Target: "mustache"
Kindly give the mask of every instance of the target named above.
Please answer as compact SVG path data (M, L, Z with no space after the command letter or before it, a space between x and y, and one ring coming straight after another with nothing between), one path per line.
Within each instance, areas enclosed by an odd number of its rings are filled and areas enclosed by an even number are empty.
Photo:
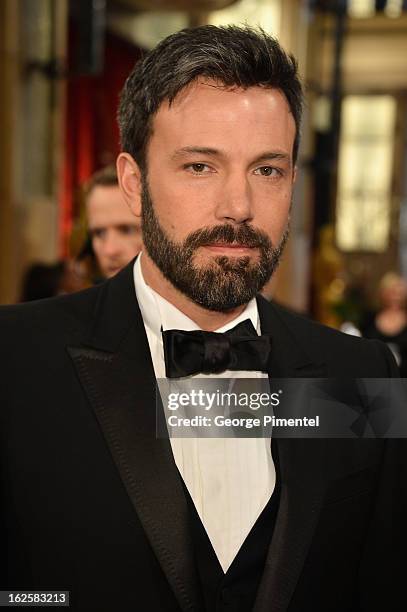
M230 224L224 224L208 228L202 228L191 233L184 241L184 246L190 249L195 249L199 247L214 243L231 244L237 244L252 248L270 249L272 246L267 234L248 225L243 224L237 227Z

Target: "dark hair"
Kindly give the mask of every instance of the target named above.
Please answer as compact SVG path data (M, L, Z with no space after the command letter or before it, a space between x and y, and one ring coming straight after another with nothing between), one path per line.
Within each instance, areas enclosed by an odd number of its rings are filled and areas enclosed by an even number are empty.
M65 269L65 265L63 261L59 261L54 264L37 263L33 264L25 271L21 293L21 301L23 302L41 299L56 296L60 290Z
M145 167L146 146L151 133L153 116L163 101L168 100L170 104L182 89L199 77L214 79L224 85L241 87L260 86L279 89L285 95L296 124L296 134L293 149L293 159L296 160L299 144L303 96L301 83L298 76L297 63L293 56L287 54L276 40L260 29L232 26L220 27L206 25L182 30L164 39L137 64L125 83L121 96L118 118L120 130L122 149L132 155L141 168Z
M118 180L117 171L115 165L109 165L95 172L88 180L83 187L83 192L86 199L90 194L93 189L98 186L118 186Z

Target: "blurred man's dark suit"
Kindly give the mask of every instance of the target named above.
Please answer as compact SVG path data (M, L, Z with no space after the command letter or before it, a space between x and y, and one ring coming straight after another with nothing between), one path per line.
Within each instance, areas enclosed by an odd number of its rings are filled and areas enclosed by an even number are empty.
M131 264L117 276L103 284L80 293L0 310L1 361L1 460L0 589L70 589L72 610L172 612L202 610L202 599L196 567L188 504L168 440L155 440L155 380L145 331L135 295ZM276 440L272 442L279 459L281 493L273 535L255 606L255 612L346 612L407 609L395 603L401 589L401 552L405 536L401 521L407 522L399 497L401 486L401 445L396 440ZM395 364L380 343L351 338L292 314L259 298L258 303L262 332L273 335L269 374L276 377L384 377L396 375ZM218 610L235 610L234 603L225 601Z

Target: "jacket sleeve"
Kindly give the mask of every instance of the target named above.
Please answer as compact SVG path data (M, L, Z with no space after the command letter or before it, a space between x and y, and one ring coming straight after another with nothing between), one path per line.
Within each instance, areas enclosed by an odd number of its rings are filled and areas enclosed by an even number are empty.
M371 519L365 544L360 573L360 609L364 612L391 610L407 610L407 590L406 579L407 559L407 438L384 440L383 454L378 476L375 500L372 508ZM399 377L399 372L393 356L390 351L383 343L376 341L376 346L385 362L388 377Z

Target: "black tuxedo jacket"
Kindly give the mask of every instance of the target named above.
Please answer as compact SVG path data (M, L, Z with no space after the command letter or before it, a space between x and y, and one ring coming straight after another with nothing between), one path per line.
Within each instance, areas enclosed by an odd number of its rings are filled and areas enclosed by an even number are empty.
M190 612L204 609L194 559L187 504L169 441L155 439L155 378L145 331L134 291L131 264L110 281L77 294L0 309L1 367L0 454L0 589L70 590L72 610L107 612ZM319 440L274 440L281 468L281 495L275 528L254 612L362 612L407 610L403 584L406 508L400 494L404 484L404 450L400 440ZM346 336L288 312L259 298L258 302L262 331L272 333L271 377L384 377L396 374L394 362L382 344Z

